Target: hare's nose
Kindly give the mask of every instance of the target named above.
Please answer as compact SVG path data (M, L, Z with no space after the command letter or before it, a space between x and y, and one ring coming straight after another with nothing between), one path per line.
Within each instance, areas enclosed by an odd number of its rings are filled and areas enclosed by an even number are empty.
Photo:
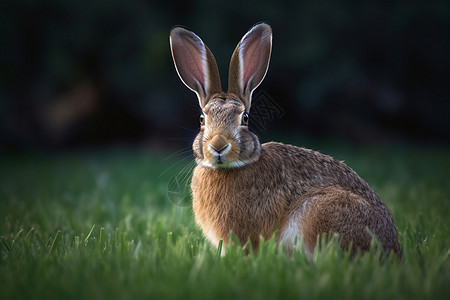
M218 149L217 149L212 145L210 143L209 147L210 145L210 152L214 155L218 155L225 154L227 151L231 146L229 143L225 145L222 148Z
M231 144L227 141L225 137L221 135L216 135L211 141L208 147L208 150L214 155L223 155L231 148Z

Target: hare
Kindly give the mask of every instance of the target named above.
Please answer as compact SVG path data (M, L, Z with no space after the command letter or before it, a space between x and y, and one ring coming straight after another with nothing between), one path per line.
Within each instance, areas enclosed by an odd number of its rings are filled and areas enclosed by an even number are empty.
M259 23L251 28L239 42L232 56L229 69L228 92L222 91L218 68L213 54L198 36L184 27L174 27L170 34L170 46L176 70L183 83L197 95L202 112L200 116L200 131L193 143L193 151L197 164L193 172L191 187L195 219L208 240L217 248L220 240L226 245L232 231L243 245L249 240L253 248L257 250L260 236L268 240L276 231L277 242L282 244L289 254L302 243L307 254L313 252L321 234L337 235L344 250L351 249L352 253L368 251L374 234L385 251L402 256L392 215L370 186L345 164L328 156L315 151L275 142L269 142L261 145L256 135L248 130L253 91L260 85L267 72L272 50L272 29L267 23Z

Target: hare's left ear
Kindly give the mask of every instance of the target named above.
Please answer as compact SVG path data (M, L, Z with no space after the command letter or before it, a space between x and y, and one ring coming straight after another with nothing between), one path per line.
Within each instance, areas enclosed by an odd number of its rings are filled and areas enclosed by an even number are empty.
M214 94L222 92L219 73L216 61L213 55L209 49L197 35L185 28L181 27L175 27L171 30L170 37L170 43L172 55L176 69L180 78L186 86L197 94L200 106L203 110L203 108Z
M240 97L244 103L247 113L250 109L252 93L257 88L264 78L267 72L270 60L272 45L272 31L270 26L265 23L259 23L253 27L246 33L237 46L231 58L229 73L228 92Z

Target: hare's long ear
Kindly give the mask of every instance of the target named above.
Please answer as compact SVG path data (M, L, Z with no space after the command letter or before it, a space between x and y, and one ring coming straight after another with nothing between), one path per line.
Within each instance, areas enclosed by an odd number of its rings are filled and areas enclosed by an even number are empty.
M170 37L170 43L172 55L178 75L186 86L197 94L201 109L205 106L213 94L222 92L219 73L216 61L212 53L199 37L191 31L181 27L175 27L171 30Z
M264 78L268 69L271 54L272 44L272 31L270 26L265 23L259 23L253 27L246 33L237 46L231 58L229 73L228 93L232 93L238 96L243 100L247 113L250 109L252 93L257 88Z

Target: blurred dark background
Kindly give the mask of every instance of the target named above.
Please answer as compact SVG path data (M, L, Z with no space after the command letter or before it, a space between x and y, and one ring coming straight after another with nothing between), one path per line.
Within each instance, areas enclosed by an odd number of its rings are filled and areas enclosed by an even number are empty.
M230 55L240 39L253 24L263 20L271 24L274 34L273 54L268 74L260 89L279 105L284 114L271 120L261 134L331 137L358 143L389 141L448 144L450 131L450 1L364 1L354 4L348 2L307 0L303 1L222 1L215 3L208 0L184 1L131 1L115 0L105 1L18 0L0 2L0 147L4 152L34 149L66 149L76 147L113 145L117 144L150 145L160 147L188 145L197 131L199 110L196 97L179 80L171 60L168 37L171 26L179 24L187 26L199 35L215 54L225 88Z

